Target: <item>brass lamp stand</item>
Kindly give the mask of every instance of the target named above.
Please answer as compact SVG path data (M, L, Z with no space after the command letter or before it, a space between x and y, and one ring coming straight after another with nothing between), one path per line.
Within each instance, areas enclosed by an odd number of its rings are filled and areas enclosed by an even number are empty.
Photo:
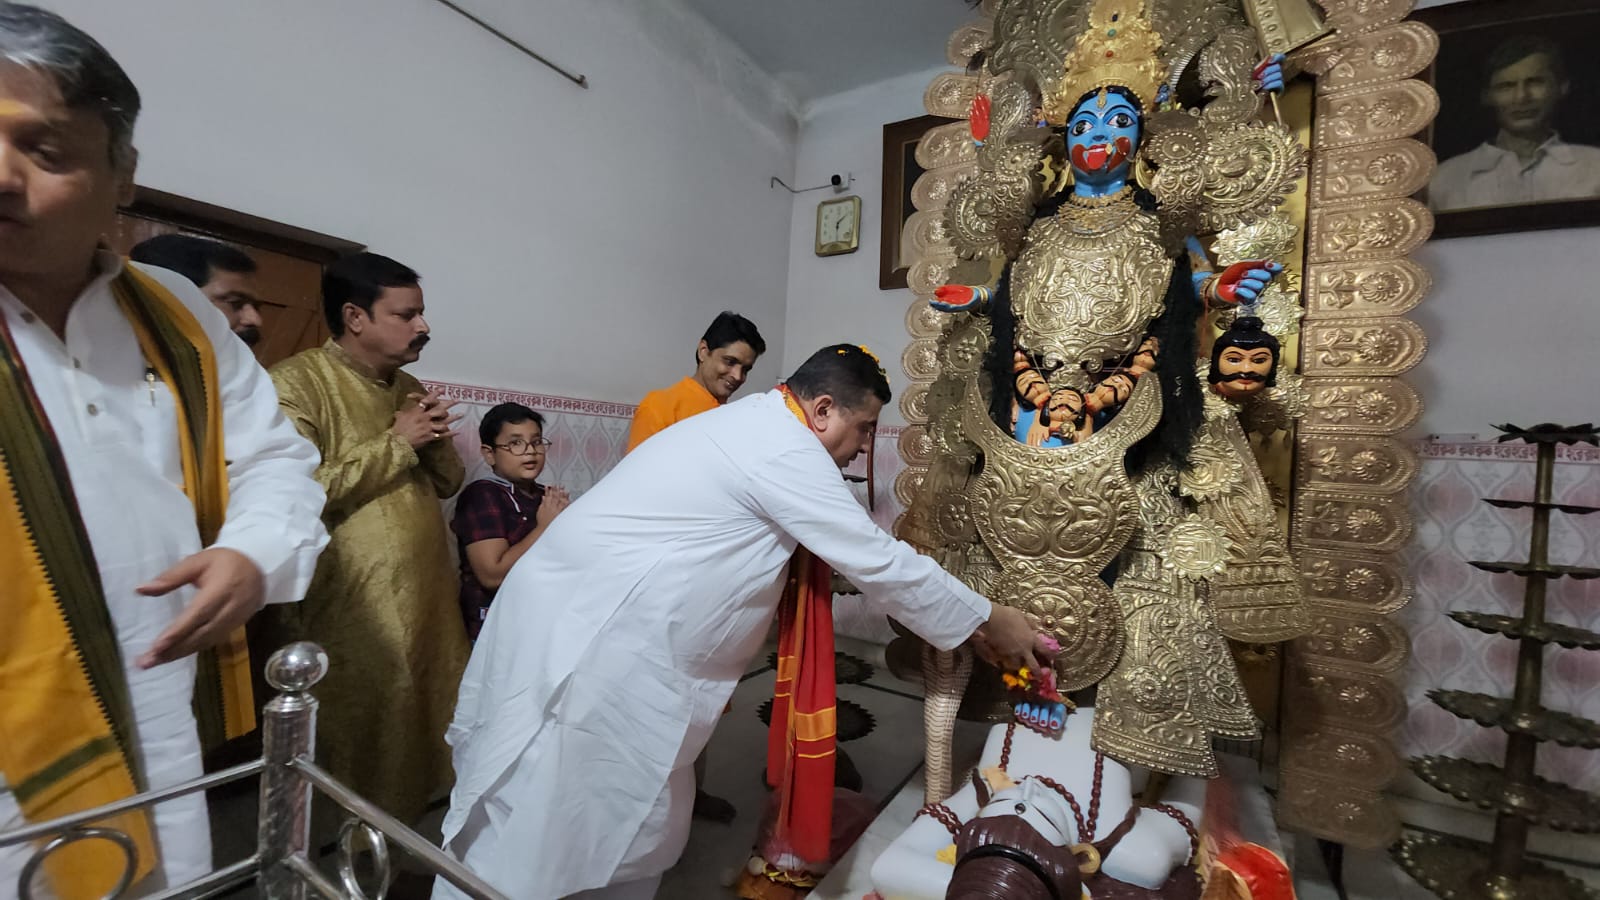
M1537 446L1534 500L1487 499L1491 506L1532 509L1531 547L1526 562L1470 562L1476 568L1495 573L1512 573L1527 580L1522 617L1456 611L1449 615L1461 625L1520 641L1514 696L1508 700L1485 694L1447 690L1431 690L1430 700L1453 714L1508 733L1504 767L1443 756L1428 756L1412 760L1413 770L1433 787L1497 814L1492 845L1451 837L1408 833L1394 851L1399 862L1417 881L1446 900L1559 900L1597 897L1582 882L1524 857L1530 825L1580 833L1600 832L1600 798L1534 775L1538 744L1549 741L1589 749L1600 749L1600 723L1544 708L1540 702L1544 645L1600 651L1600 634L1545 621L1546 584L1553 578L1600 578L1600 569L1550 564L1548 560L1549 524L1552 511L1583 516L1599 509L1552 502L1553 471L1557 444L1598 443L1594 425L1568 427L1545 424L1526 429L1499 425L1500 441L1521 440Z

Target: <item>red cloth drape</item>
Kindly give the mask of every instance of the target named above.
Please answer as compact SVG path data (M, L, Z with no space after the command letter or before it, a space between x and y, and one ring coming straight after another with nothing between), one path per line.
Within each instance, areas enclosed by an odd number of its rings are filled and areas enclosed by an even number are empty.
M836 746L836 691L830 566L803 548L798 548L791 562L788 581L779 611L780 633L774 703L769 729L767 771L769 785L779 793L780 802L775 834L780 842L788 845L796 855L810 862L829 863Z

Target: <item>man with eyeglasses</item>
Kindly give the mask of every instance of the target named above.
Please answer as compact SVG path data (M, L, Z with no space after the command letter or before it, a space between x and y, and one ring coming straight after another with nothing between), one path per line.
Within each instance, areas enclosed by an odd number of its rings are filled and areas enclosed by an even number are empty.
M536 480L544 470L549 439L544 438L542 414L516 402L498 403L486 413L479 427L482 457L491 470L489 476L470 483L458 498L451 526L458 541L461 578L460 603L469 640L476 641L497 589L514 563L524 555L545 532L552 521L571 501L563 487L539 485Z

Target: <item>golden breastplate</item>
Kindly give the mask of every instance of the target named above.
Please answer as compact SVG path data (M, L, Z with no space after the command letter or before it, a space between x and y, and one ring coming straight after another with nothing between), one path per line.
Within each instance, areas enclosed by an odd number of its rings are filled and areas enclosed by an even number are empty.
M1124 197L1105 205L1089 207L1069 204L1056 216L1039 220L1030 228L1025 246L1013 267L1010 292L1017 321L1017 343L1047 369L1063 362L1071 372L1084 362L1095 368L1104 360L1125 355L1136 348L1152 320L1161 313L1174 262L1163 251L1157 217L1136 207L1130 198Z

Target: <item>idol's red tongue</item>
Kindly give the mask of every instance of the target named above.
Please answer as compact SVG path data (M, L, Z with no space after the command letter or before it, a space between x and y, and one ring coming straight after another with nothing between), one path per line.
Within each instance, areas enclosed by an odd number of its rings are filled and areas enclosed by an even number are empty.
M1085 169L1089 171L1097 171L1103 169L1109 155L1107 146L1102 144L1089 147L1084 150L1083 157L1086 164Z

